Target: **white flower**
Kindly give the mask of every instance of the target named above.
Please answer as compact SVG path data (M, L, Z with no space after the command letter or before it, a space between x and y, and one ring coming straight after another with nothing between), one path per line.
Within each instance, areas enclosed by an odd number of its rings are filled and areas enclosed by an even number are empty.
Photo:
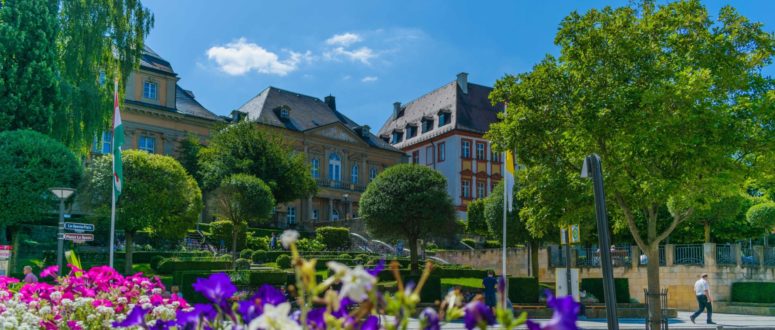
M297 241L299 237L299 233L297 231L293 230L285 230L281 236L280 238L282 243L283 247L288 248L291 244L296 242Z
M335 276L341 279L342 283L342 287L339 294L340 298L346 296L355 302L362 302L368 298L368 293L376 283L377 279L366 271L363 266L359 265L352 269L345 265L337 262L330 261L326 265L335 272Z
M117 300L118 303L125 304L129 301L128 300L126 297L119 297Z
M289 314L291 307L290 303L285 302L275 306L268 304L264 305L264 309L263 314L249 323L248 330L256 330L260 329L265 330L298 330L302 329L300 325L290 318Z
M161 294L162 292L163 291L159 288L154 288L153 290L152 288L152 293L157 294Z
M62 297L62 293L58 291L57 291L50 293L50 297L52 301L57 301Z

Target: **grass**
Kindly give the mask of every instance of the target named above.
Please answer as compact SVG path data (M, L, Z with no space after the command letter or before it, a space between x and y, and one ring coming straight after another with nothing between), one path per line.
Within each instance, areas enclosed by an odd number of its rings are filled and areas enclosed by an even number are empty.
M470 288L475 288L479 289L483 288L482 283L482 279L478 278L441 278L441 284L443 285L454 286L458 286Z
M155 273L151 268L149 263L140 263L138 264L133 264L132 267L133 273L142 272L144 275L149 276L154 275Z

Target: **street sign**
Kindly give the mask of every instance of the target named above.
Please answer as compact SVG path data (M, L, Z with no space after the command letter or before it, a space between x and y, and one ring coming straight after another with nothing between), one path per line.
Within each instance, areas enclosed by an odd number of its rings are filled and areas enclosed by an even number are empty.
M579 225L577 224L575 225L571 225L570 228L570 240L571 244L576 243L580 243L580 232Z
M68 233L64 233L64 238L65 240L78 241L82 242L85 241L93 241L94 239L94 235L92 234L69 233Z
M69 222L65 222L65 229L67 230L80 231L94 231L94 225L92 224L76 223Z
M71 217L71 214L63 214L63 218L68 219L72 218Z

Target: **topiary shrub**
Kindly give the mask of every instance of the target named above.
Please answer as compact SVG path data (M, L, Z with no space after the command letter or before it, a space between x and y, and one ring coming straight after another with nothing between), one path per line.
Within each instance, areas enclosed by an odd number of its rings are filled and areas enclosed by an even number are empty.
M497 240L488 240L486 241L485 242L484 247L489 249L496 248L500 248L501 246L500 242Z
M269 250L270 237L256 236L252 233L249 232L247 236L247 248L254 250Z
M165 259L163 256L155 255L156 256L152 256L149 263L152 270L157 271L158 269L159 264Z
M240 252L239 257L242 259L251 259L254 251L250 249L244 249Z
M351 242L350 237L350 233L349 229L345 228L337 227L321 227L316 229L316 239L324 245L327 250L345 250L350 248Z
M581 280L580 289L581 290L591 293L600 300L601 304L605 302L603 283L602 278L586 278ZM630 302L629 285L628 278L615 278L614 283L616 298L617 302Z
M477 247L476 246L476 241L472 239L468 238L465 238L461 240L461 242L473 248Z
M297 248L301 251L310 252L314 252L321 251L325 249L325 245L319 241L315 239L302 238L297 241Z
M250 260L244 258L240 258L235 261L235 270L249 270L251 266L251 264Z
M731 291L731 302L756 303L760 303L775 304L775 283L767 282L737 282L732 284Z
M349 259L353 257L351 255L346 253L342 253L337 256L337 258L344 259Z
M221 220L210 223L211 234L211 238L216 245L220 245L222 240L225 248L231 251L232 243L232 230L233 226L231 221L225 220ZM243 224L240 228L237 237L237 250L245 249L246 240L247 236L246 231L247 226Z
M276 265L282 269L287 269L291 267L291 259L290 255L285 254L279 255L276 260Z
M508 289L508 295L510 300L515 304L522 303L538 303L539 299L539 283L537 278L528 277L526 278L509 278Z

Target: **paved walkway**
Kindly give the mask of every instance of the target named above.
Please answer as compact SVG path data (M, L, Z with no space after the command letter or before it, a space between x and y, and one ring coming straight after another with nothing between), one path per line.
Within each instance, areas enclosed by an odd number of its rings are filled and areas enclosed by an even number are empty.
M697 324L692 324L689 318L691 314L690 312L678 312L678 318L672 319L669 324L669 329L673 330L686 329L697 330L711 329L715 330L720 329L730 330L734 329L755 330L775 330L775 316L757 316L733 314L724 314L714 313L713 318L717 325L709 325L705 324L705 314L701 315L697 320ZM607 329L607 323L605 319L589 319L579 321L578 324L581 329ZM620 329L644 329L644 319L619 319ZM446 330L458 330L465 329L462 320L447 324L441 327ZM410 323L410 329L419 329L419 323L414 320ZM518 329L524 329L527 328L523 326ZM540 322L547 320L538 320Z

